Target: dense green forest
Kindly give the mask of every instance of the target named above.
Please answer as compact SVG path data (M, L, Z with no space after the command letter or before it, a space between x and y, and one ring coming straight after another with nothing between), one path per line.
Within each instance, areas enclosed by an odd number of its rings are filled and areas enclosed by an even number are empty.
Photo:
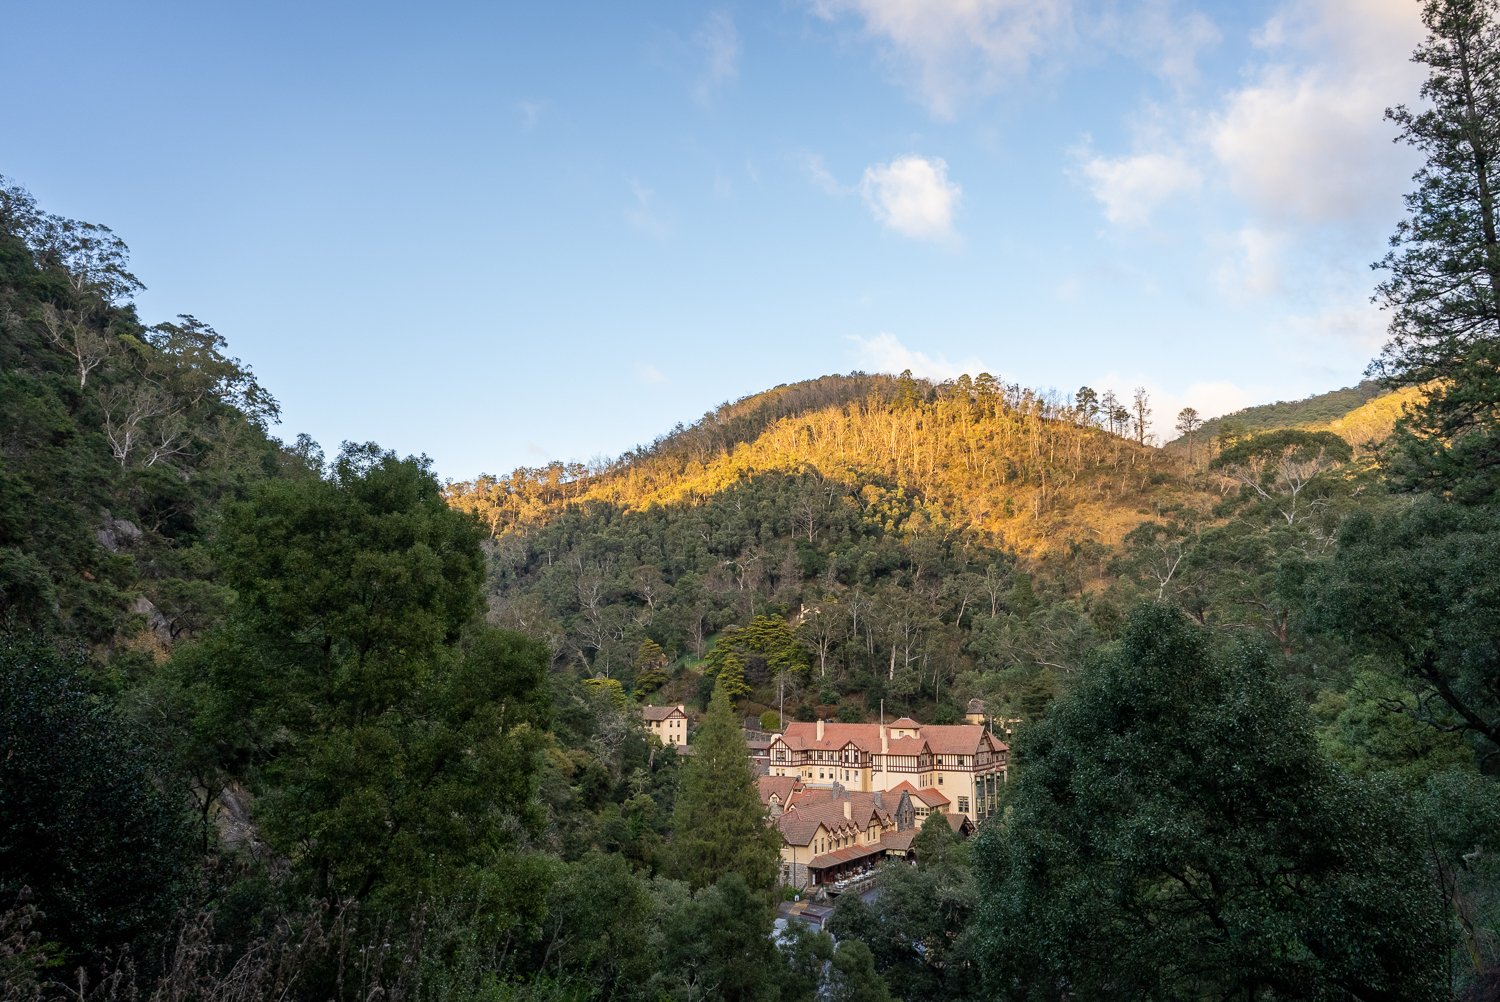
M1160 450L1147 443L1145 414L1084 387L1065 400L982 373L936 384L907 374L828 376L736 400L608 464L562 464L440 485L427 461L364 444L276 440L277 403L211 326L189 315L156 324L138 317L126 245L105 227L49 215L18 185L0 178L0 998L68 999L1485 999L1500 993L1500 391L1500 213L1491 196L1500 93L1466 85L1500 59L1495 5L1446 0L1427 5L1422 108L1389 115L1424 161L1375 293L1393 320L1377 383L1234 414ZM917 837L917 866L886 866L873 896L840 898L826 932L775 927L777 844L754 791L740 727L746 717L865 720L880 712L951 722L977 697L1014 740L1004 809L966 843L936 814ZM689 704L696 754L679 756L648 737L638 711L643 700Z

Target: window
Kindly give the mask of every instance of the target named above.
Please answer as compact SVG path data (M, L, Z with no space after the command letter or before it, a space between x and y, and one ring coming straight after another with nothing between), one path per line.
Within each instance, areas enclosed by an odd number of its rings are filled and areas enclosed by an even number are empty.
M943 777L940 773L937 777L937 784L942 786L943 782Z
M969 798L961 795L958 799L958 813L967 815L969 812Z

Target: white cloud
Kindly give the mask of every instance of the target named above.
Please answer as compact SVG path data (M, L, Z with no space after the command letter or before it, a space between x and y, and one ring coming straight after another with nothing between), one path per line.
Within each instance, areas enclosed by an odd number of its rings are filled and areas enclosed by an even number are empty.
M1175 426L1178 415L1183 408L1192 406L1204 420L1263 402L1263 393L1224 380L1212 380L1195 382L1180 390L1165 389L1143 378L1128 379L1115 372L1110 372L1089 383L1102 397L1107 390L1113 392L1122 406L1131 407L1136 387L1146 388L1150 412L1147 430L1160 445L1177 437Z
M1162 440L1166 441L1175 436L1175 424L1177 416L1183 408L1192 406L1204 420L1264 402L1264 395L1227 381L1203 381L1191 384L1178 394L1164 393L1160 396L1163 413L1161 419L1169 425L1170 436Z
M662 384L667 382L667 377L656 366L642 362L638 362L633 365L634 374L637 381L644 384Z
M911 80L929 110L940 118L951 119L965 97L993 91L1006 81L1025 71L1033 59L1051 47L1070 29L1071 0L886 0L812 0L811 6L816 15L831 22L847 15L860 20L866 34L883 42L900 75Z
M1282 290L1282 239L1277 233L1252 226L1245 226L1234 235L1234 248L1227 260L1216 270L1215 279L1221 291L1234 298L1264 298Z
M972 357L962 362L954 363L943 357L934 357L907 347L891 333L882 332L871 337L850 336L849 340L856 345L857 367L867 371L897 374L909 369L915 376L940 381L954 378L965 373L975 374L987 370L982 362Z
M636 181L630 181L630 187L634 202L625 208L624 215L628 222L643 233L659 238L667 236L671 231L671 226L661 215L656 206L655 192Z
M1180 153L1153 153L1147 152L1124 157L1088 156L1082 160L1079 169L1094 196L1103 205L1106 218L1115 225L1138 225L1145 222L1154 210L1174 195L1197 190L1201 183L1201 173Z
M738 75L740 51L739 35L732 18L726 10L712 12L694 37L695 42L704 55L704 67L693 89L694 99L701 105L708 105L720 87Z
M1297 73L1275 68L1255 84L1235 92L1216 121L1211 138L1212 151L1224 168L1229 185L1260 215L1280 222L1318 224L1356 220L1396 204L1409 172L1388 155L1389 127L1382 127L1381 114L1391 95L1367 81L1329 79L1317 70Z
M1395 128L1382 117L1385 107L1415 99L1424 73L1408 57L1423 35L1418 6L1407 0L1283 0L1282 7L1255 32L1253 57L1239 69L1238 83L1213 97L1192 102L1184 89L1170 115L1148 105L1134 126L1134 154L1127 156L1096 155L1084 147L1073 168L1094 194L1111 223L1139 222L1166 199L1197 187L1206 203L1228 194L1229 237L1206 237L1205 251L1220 258L1206 269L1222 292L1241 301L1296 296L1308 316L1331 316L1325 304L1346 304L1350 287L1368 288L1369 276L1362 263L1379 254L1379 242L1400 212L1401 196L1419 159L1408 148L1391 144ZM1135 13L1147 23L1181 0L1140 0ZM1186 50L1208 43L1209 31L1185 28ZM1302 337L1324 337L1341 324L1306 324Z
M1331 340L1346 343L1363 352L1375 353L1384 343L1388 333L1388 316L1373 304L1351 299L1341 302L1331 301L1313 313L1290 315L1283 320L1283 332L1293 343L1315 339L1324 342Z
M1415 96L1424 73L1408 57L1423 33L1416 5L1406 0L1319 0L1290 5L1265 25L1257 38L1268 59L1244 86L1232 91L1212 119L1208 142L1230 185L1261 218L1289 225L1365 224L1390 217L1411 172L1412 160L1391 153L1392 125L1383 121L1383 109Z
M1215 104L1176 112L1177 129L1163 130L1156 120L1132 157L1089 156L1081 170L1112 222L1137 221L1169 193L1198 185L1208 173L1238 196L1259 229L1289 229L1332 226L1361 231L1388 224L1416 162L1412 154L1392 151L1393 128L1383 120L1384 109L1416 95L1423 73L1407 58L1424 31L1411 0L1295 0L1269 19L1256 34L1257 58L1241 71L1244 83L1224 93ZM1173 69L1172 59L1185 59L1217 38L1214 27L1172 15L1171 0L1146 0L1116 27L1126 49L1145 43L1128 40L1140 30L1160 39L1164 76L1188 74L1189 62Z
M904 236L925 240L943 240L954 238L953 217L962 194L962 187L948 179L946 160L913 155L895 158L890 164L877 164L866 169L860 184L860 191L869 209L879 222Z
M1145 0L1127 9L1113 7L1106 10L1095 28L1096 37L1145 63L1161 78L1179 88L1185 88L1197 82L1199 57L1222 40L1221 32L1211 19L1200 11L1177 12L1175 0Z

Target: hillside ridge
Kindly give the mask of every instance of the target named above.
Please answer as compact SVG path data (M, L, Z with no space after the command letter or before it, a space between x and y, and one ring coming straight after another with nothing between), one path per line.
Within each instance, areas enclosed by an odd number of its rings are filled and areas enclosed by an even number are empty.
M859 490L908 494L917 499L933 519L1028 553L1041 553L1064 539L1081 536L1112 542L1140 519L1121 515L1139 509L1151 487L1182 479L1179 461L1161 451L1108 432L1070 402L983 374L944 382L856 373L779 387L723 406L689 428L680 427L600 470L555 464L448 485L450 503L481 518L494 536L542 524L569 504L604 503L624 511L698 503L747 479L769 473L807 473Z

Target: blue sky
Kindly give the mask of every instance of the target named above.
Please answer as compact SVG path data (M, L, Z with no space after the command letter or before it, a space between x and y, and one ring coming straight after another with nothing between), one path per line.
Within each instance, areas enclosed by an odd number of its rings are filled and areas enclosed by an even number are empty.
M1421 35L1415 0L1188 3L1183 0L770 0L740 4L39 3L14 5L0 46L12 97L0 106L0 169L52 212L109 225L131 245L148 323L189 312L214 325L283 404L283 436L306 431L331 451L346 438L431 456L446 479L619 453L749 392L827 372L911 370L937 379L982 370L1037 388L1150 389L1161 433L1184 404L1209 414L1354 383L1383 340L1383 318L1367 301L1415 161L1381 118L1385 106L1414 100L1422 74L1406 58Z

